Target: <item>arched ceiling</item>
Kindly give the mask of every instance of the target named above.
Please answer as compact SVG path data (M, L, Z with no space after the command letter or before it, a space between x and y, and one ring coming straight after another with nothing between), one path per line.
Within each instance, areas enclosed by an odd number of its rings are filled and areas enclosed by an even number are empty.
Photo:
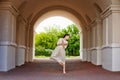
M74 11L73 14L75 11L75 13L79 14L82 19L79 20L83 20L83 21L86 25L90 23L96 16L96 13L100 13L111 4L112 4L112 2L116 3L116 1L120 2L118 1L120 0L112 0L114 1L110 0L0 0L1 1L12 1L13 3L20 12L21 16L22 14L24 18L27 19L31 20L31 22L33 18L34 19L36 15L37 15L41 12L45 12L42 10L45 10L50 7L53 8L55 8L52 6L58 6L56 7L60 6L68 9L64 9L66 10L71 9L71 12ZM76 16L80 17L78 15Z

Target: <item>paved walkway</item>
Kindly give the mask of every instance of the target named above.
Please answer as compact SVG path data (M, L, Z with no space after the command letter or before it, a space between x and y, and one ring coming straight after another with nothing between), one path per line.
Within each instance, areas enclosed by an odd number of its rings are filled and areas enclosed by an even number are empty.
M53 61L48 59L44 60L42 59L38 59L40 60L36 60L32 63L28 63L20 67L16 67L18 68L12 70L8 72L0 72L0 80L120 80L120 72L112 72L102 69L101 66L97 66L93 65L90 63L86 62L82 62L78 59L68 59L67 62L67 72L66 74L62 74L62 70L61 66L57 64L57 63Z

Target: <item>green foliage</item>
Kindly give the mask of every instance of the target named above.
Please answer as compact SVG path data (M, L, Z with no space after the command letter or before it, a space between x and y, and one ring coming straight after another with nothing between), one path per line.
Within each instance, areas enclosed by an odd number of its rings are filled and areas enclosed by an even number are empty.
M71 24L73 25L69 25L66 29L63 29L61 33L62 33L63 36L64 34L69 33L70 34L70 38L68 46L66 50L67 55L70 56L78 56L79 55L80 43L80 39L79 30L78 30L76 25L75 24Z
M37 56L41 56L39 55L44 56L50 56L52 52L56 46L57 42L59 38L63 37L64 34L69 33L70 35L70 40L67 42L69 43L67 48L66 50L66 54L69 56L77 56L79 55L80 43L80 39L79 30L78 30L76 25L74 24L70 25L65 29L62 29L61 31L55 26L57 25L47 28L46 27L46 32L41 32L43 33L37 34L35 36L35 55Z
M50 49L46 49L41 46L37 46L35 49L35 56L41 56L39 55L50 56L52 52L52 50Z

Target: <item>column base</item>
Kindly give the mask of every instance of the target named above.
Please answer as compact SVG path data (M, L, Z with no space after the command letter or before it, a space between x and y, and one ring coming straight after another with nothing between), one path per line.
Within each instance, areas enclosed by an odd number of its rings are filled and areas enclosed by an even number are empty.
M14 44L13 45L11 44L9 45L0 45L0 71L8 71L14 68L15 68L15 52L16 48Z
M25 54L25 62L29 62L29 48L27 46Z
M33 62L34 50L33 48L29 48L28 59L29 62Z
M91 50L89 49L87 49L87 61L90 62L91 62Z
M107 70L112 71L120 71L120 45L119 47L116 43L116 45L108 46L104 46L102 50L102 67Z
M92 48L91 51L91 60L92 64L97 65L101 65L102 64L101 59L101 53L102 55L101 48L99 47L95 48Z
M19 46L17 47L16 60L16 66L20 66L24 64L25 62L25 46Z
M87 61L87 51L88 50L84 49L82 50L81 51L80 56L82 61Z

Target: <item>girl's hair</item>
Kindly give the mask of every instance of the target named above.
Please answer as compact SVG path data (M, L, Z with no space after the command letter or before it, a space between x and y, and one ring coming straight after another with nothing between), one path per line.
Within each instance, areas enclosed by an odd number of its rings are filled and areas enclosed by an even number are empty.
M62 37L65 38L67 36L71 36L68 34L66 34Z

